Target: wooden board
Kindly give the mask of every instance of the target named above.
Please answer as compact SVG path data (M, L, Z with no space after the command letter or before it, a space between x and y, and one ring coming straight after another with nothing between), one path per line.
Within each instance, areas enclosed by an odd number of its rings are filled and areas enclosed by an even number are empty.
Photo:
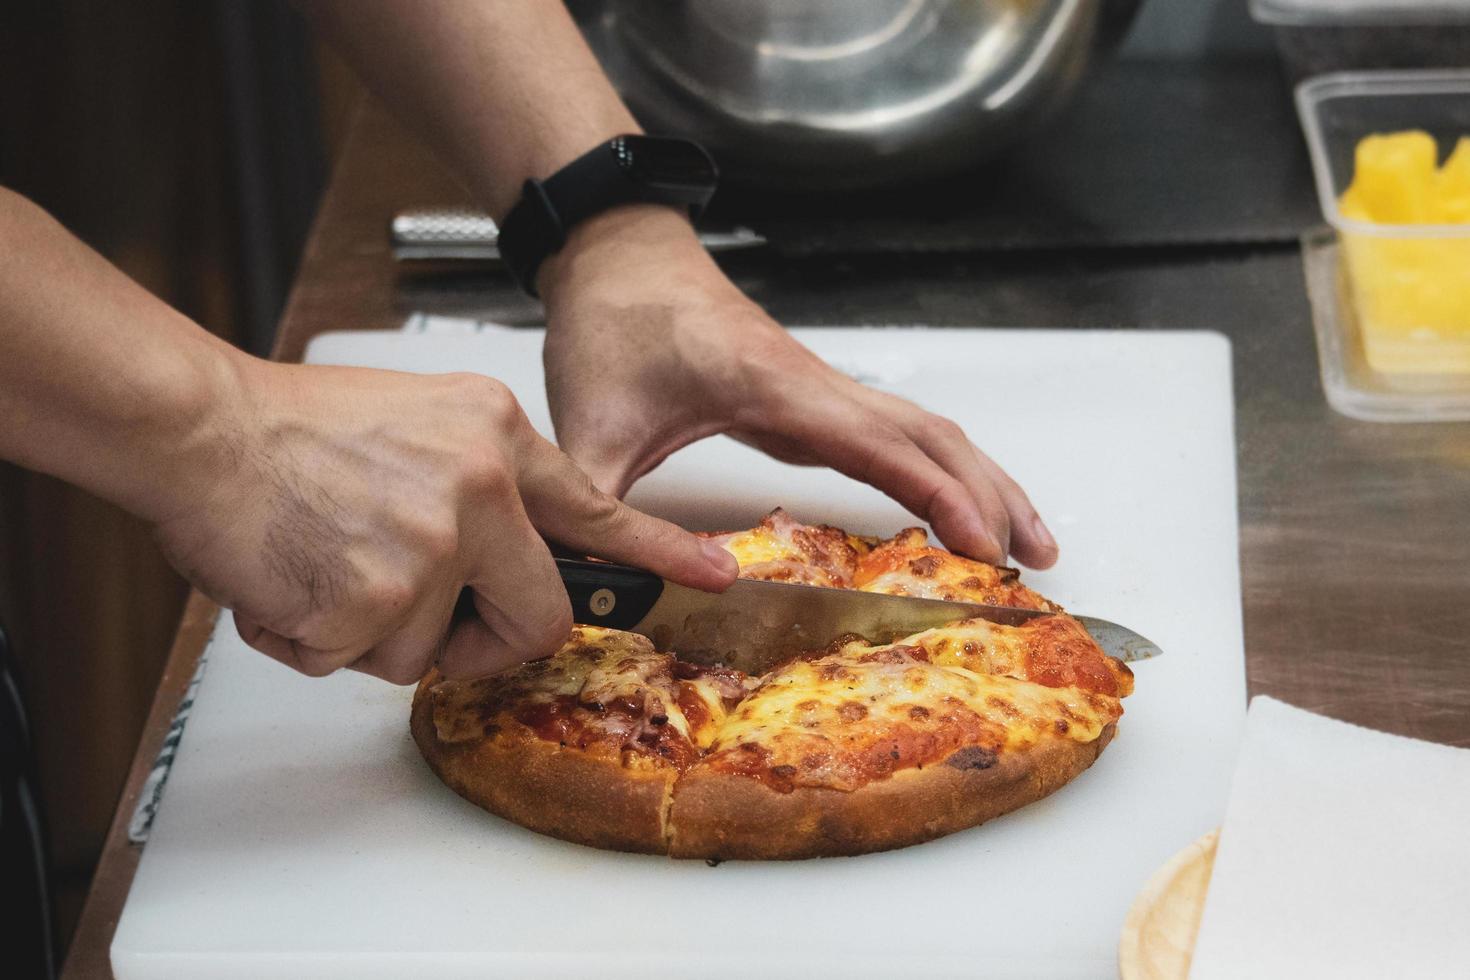
M1149 879L1129 910L1119 947L1119 972L1121 980L1187 980L1218 844L1219 831L1211 831L1181 850Z

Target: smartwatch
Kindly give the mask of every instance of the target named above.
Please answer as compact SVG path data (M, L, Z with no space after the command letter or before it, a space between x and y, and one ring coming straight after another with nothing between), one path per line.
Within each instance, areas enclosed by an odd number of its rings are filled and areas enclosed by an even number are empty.
M598 213L623 204L652 203L687 208L692 221L697 218L715 191L719 174L712 158L700 145L691 140L624 134L603 143L543 181L527 179L521 198L502 222L497 242L502 258L523 290L536 297L535 276L544 259L562 247L571 228Z

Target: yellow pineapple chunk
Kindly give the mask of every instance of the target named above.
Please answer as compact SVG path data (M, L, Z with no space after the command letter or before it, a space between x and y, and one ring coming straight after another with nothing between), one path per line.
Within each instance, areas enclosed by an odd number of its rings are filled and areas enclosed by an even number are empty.
M1470 137L1461 137L1453 151L1440 168L1435 186L1436 208L1435 221L1439 223L1470 223Z
M1346 219L1380 227L1342 232L1343 254L1367 360L1379 372L1470 373L1470 138L1462 138L1442 166L1437 166L1437 145L1427 132L1413 131L1365 137L1356 147L1354 180L1339 200L1339 210ZM1393 226L1466 224L1465 235L1424 232Z
M1434 139L1422 130L1382 135L1371 135L1361 140L1356 149L1353 188L1374 220L1383 223L1416 223L1429 218L1431 191L1436 170L1437 150Z

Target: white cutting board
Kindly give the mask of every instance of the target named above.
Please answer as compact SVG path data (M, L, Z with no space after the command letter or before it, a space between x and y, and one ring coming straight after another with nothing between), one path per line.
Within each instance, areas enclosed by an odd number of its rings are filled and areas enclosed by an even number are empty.
M407 733L410 692L349 672L311 681L246 649L224 615L208 652L208 668L111 951L118 978L182 978L617 977L1115 976L1117 936L1132 895L1159 863L1220 821L1245 710L1229 345L1219 334L1197 333L888 329L802 329L797 335L838 367L956 419L1028 489L1062 545L1060 565L1026 580L1071 608L1125 622L1162 644L1166 656L1136 665L1137 683L1115 740L1096 765L1052 797L981 827L899 852L795 863L703 863L603 852L539 836L482 812L441 785L422 762ZM799 517L886 535L913 521L893 502L832 472L786 467L724 438L679 452L631 494L637 504L695 527L744 527L779 503ZM311 344L308 360L422 371L476 370L501 378L515 390L535 423L547 429L537 331L456 331L326 334Z

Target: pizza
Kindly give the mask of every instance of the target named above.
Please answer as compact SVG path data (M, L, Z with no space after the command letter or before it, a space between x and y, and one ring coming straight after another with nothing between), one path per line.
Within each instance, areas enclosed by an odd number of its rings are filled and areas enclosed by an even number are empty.
M882 540L799 523L779 509L750 530L712 536L738 559L742 577L1042 609L1050 613L1011 627L971 618L880 645L850 634L752 676L728 666L691 663L659 650L640 635L579 624L557 654L483 679L447 682L432 672L416 688L411 715L412 735L430 766L451 789L485 809L540 833L598 847L703 859L788 859L858 854L915 844L977 825L1052 793L1090 766L1113 737L1134 679L1127 665L1105 655L1078 621L1018 581L1019 574L934 548L919 528Z

